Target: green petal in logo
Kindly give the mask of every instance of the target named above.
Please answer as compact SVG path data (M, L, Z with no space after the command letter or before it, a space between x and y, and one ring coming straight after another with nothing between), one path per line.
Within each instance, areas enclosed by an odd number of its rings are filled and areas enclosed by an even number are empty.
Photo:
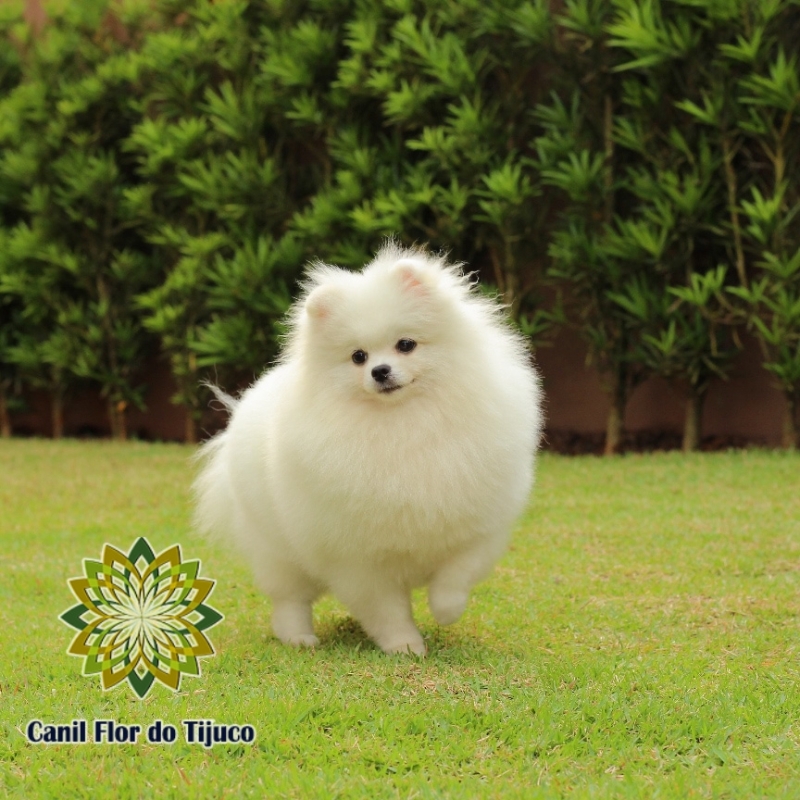
M84 659L83 675L100 675L103 689L108 690L127 680L136 695L143 700L156 680L175 691L179 689L182 676L200 676L199 658L214 655L214 649L205 632L224 618L206 602L216 582L199 576L200 560L181 562L180 545L173 545L157 555L143 536L137 540L127 555L109 544L104 545L100 561L84 559L84 575L68 580L71 591L79 602L58 618L78 631L66 652Z

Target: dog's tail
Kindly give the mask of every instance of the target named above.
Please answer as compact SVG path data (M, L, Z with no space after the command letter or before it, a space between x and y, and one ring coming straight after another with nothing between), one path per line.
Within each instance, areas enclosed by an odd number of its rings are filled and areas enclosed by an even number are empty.
M213 394L216 400L222 405L229 415L232 414L239 403L239 400L228 394L214 384L209 381L206 381L201 384L209 389Z
M196 530L211 538L217 538L225 534L230 523L234 502L228 473L227 452L228 431L224 430L200 446L193 459L201 464L200 471L192 486L194 505L193 525ZM231 415L239 404L239 400L228 394L212 383L206 381L203 385L210 390L226 412Z
M228 437L227 431L223 431L202 445L193 458L202 465L199 473L192 486L194 502L193 527L202 534L214 539L224 536L230 523L234 502L228 471L226 446Z

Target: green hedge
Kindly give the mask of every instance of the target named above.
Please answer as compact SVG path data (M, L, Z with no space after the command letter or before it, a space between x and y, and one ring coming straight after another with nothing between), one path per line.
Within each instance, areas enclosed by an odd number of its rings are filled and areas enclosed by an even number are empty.
M627 398L640 381L659 374L683 386L688 400L684 446L697 447L703 399L711 380L727 376L745 327L763 344L765 366L786 397L784 445L795 446L800 377L800 84L800 4L795 0L575 0L552 12L547 2L452 0L245 0L138 3L87 1L53 6L45 29L33 36L12 4L0 6L0 260L0 420L9 434L9 414L27 386L44 388L52 398L55 434L71 391L88 380L106 396L113 433L126 436L126 409L143 403L142 363L156 351L168 358L178 389L174 401L188 409L187 439L192 439L205 402L204 378L233 383L257 374L276 355L282 319L305 263L312 257L358 267L387 234L449 250L493 282L535 347L546 343L560 324L577 325L612 398L606 449L618 448Z

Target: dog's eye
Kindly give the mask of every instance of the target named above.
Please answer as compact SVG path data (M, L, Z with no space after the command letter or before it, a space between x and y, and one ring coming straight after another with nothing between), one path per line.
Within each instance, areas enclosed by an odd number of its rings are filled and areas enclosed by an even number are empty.
M417 342L411 339L405 338L399 340L396 345L396 349L400 352L404 353L408 353L415 349Z
M364 364L368 358L368 354L364 351L359 349L353 352L351 357L353 362L358 365Z

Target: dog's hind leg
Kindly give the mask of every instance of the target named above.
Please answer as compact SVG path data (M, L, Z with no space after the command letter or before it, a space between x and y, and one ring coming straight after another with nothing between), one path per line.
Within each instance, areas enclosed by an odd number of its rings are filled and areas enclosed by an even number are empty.
M337 582L332 588L334 593L348 608L374 642L386 653L395 653L425 655L427 651L423 638L413 621L409 589L391 583L391 579L381 581L379 576L373 575L369 578L352 576L348 579Z
M428 604L434 619L441 625L449 625L457 621L462 615L466 607L472 587L489 574L495 562L502 552L505 545L505 537L494 536L480 539L445 562L435 574L428 587Z

